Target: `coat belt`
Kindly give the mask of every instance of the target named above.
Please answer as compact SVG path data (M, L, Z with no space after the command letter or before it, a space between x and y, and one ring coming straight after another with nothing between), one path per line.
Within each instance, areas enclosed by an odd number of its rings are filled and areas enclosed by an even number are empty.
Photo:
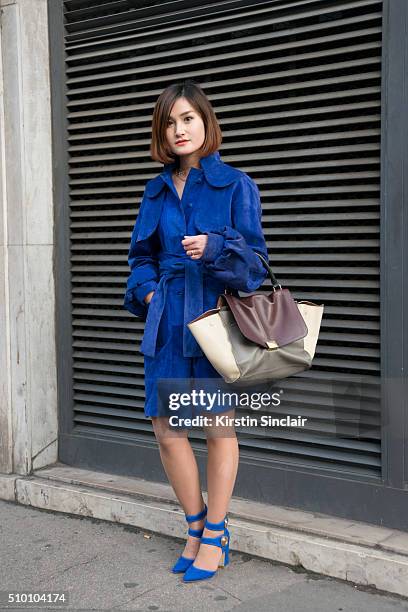
M188 328L187 323L203 313L203 272L202 261L192 260L183 254L177 255L163 251L158 255L160 279L152 299L149 304L145 327L145 331L140 350L145 356L154 357L156 353L156 345L158 330L166 302L168 285L169 280L176 277L185 277L185 292L183 326L183 356L188 357L198 357L203 356L203 352Z

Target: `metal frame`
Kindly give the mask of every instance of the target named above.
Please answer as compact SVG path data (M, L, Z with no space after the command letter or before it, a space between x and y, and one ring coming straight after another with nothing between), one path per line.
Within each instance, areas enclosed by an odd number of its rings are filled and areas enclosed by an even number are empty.
M381 350L382 378L382 440L383 448L382 479L364 479L335 470L312 470L301 465L289 467L248 452L241 452L240 467L234 492L237 496L267 503L294 507L377 524L408 531L408 515L406 508L408 497L408 453L403 452L408 440L406 385L408 331L404 311L408 306L404 264L407 260L408 216L404 214L404 204L407 200L407 167L408 119L406 114L408 80L405 73L408 62L408 3L404 0L384 0L382 76L381 179ZM73 402L72 391L72 365L69 252L69 195L67 175L68 161L65 147L67 128L65 101L63 3L49 0L53 134L55 221L55 268L57 308L58 395L59 401L59 460L67 464L157 481L167 481L155 441L141 434L137 440L118 434L100 435L84 428L73 430L71 407ZM196 453L204 485L205 481L205 449L196 447Z
M408 122L406 110L408 106L408 4L403 0L385 0L384 5L384 33L382 71L381 190L381 348L382 395L382 411L383 417L382 438L384 446L383 467L384 486L406 490L408 482L408 456L404 467L404 447L408 441L408 431L405 416L407 412L407 354L404 350L408 342L408 328L404 312L408 309L406 276L408 219L404 211L408 196L407 180L408 138Z
M71 308L70 244L69 235L69 187L67 171L68 165L68 154L64 145L67 141L66 88L64 73L65 64L63 10L63 2L48 1L49 42L50 50L50 69L52 112L53 181L54 207L54 242L56 246L54 254L54 272L56 291L56 322L57 374L59 449L64 448L60 438L72 431L72 415L68 407L73 406L72 380L73 368L71 334L72 323Z

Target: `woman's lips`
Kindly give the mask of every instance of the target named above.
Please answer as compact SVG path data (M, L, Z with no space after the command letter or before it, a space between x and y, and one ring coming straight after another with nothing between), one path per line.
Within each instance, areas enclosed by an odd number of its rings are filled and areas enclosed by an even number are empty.
M181 146L187 143L188 142L189 142L188 140L184 140L182 141L176 142L176 146Z

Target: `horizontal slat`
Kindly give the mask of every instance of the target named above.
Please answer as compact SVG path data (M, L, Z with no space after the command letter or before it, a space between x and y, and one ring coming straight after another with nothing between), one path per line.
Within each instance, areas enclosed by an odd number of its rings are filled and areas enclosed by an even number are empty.
M75 360L78 360L78 364L83 363L79 360L85 360L89 359L96 360L100 360L103 365L106 360L106 355L98 350L93 352L90 347L85 346L85 350L82 350L82 347L75 347L74 353L73 355ZM111 361L123 364L126 363L131 358L133 365L141 364L141 367L143 367L143 357L140 353L136 355L129 356L124 353L110 353L109 356L109 361ZM140 384L144 384L142 378L138 381Z
M126 44L108 48L104 47L86 52L68 56L66 74L74 74L83 70L95 70L101 67L105 69L111 66L128 64L137 60L138 62L168 59L168 52L156 52L156 41L143 40L143 42ZM308 47L322 43L327 44L327 33L331 33L330 39L331 43L340 43L340 48L351 52L355 47L347 46L346 41L353 41L353 39L381 34L381 28L375 25L359 29L350 29L344 32L335 32L334 27L338 28L345 21L336 19L336 23L321 23L317 35L313 36L316 26L296 27L297 34L309 32ZM277 32L272 29L265 32L265 22L262 21L259 35L253 32L248 36L240 36L240 45L248 44L245 50L247 56L249 50L259 54L259 48L261 43L263 54L269 51L285 51L289 56L289 50L304 48L304 40L289 40L268 45L262 43L270 42L277 38L281 41L284 34L281 30ZM224 48L236 47L236 41L228 37L224 40L219 40L215 43L211 44L211 33L208 33L209 40L203 45L196 45L190 50L191 54L207 54L211 51L219 51ZM365 25L364 21L379 20L382 15L378 12L363 16L363 20L349 19L345 22L350 26L354 23ZM177 36L171 39L173 45L178 42L183 42L190 39L189 35ZM178 51L183 52L182 43L178 49L173 49L175 58ZM298 53L296 58L303 59L310 55ZM229 30L223 29L220 34L227 34ZM120 56L118 60L106 58L114 58L115 55ZM256 27L256 23L252 23L252 28ZM284 54L282 58L284 62L286 58ZM132 57L122 57L125 54ZM165 39L161 41L165 44Z
M270 185L281 184L283 180L289 183L296 183L298 182L303 184L311 182L324 182L336 180L340 181L357 180L366 180L379 179L380 173L376 171L361 170L360 172L351 172L316 174L311 174L307 176L300 177L297 175L282 175L278 177L270 179ZM96 185L107 182L112 183L125 181L123 176L113 176L98 178L94 176L91 178L70 179L70 185L86 185L91 183ZM70 172L72 175L79 174L88 174L92 171L94 175L100 173L110 171L115 171L120 169L120 167L115 167L114 170L109 170L109 166L102 166L98 167L88 167L81 172L75 173L75 171Z
M117 263L123 264L123 258L128 252L127 248L120 254L115 254L109 253L105 254L93 253L92 254L82 253L76 255L72 255L71 262L77 265L77 271L83 270L82 266L89 264L97 266L101 264L108 264L113 265ZM337 253L309 253L305 254L290 253L280 257L276 255L273 259L273 264L279 263L286 264L292 262L296 264L302 264L302 262L319 262L323 264L330 262L338 262L340 258ZM378 256L374 253L365 252L361 253L342 253L341 260L346 267L350 262L358 264L368 263L378 266ZM71 271L75 271L74 266Z
M75 328L88 327L107 329L123 329L123 321L119 320L123 317L115 315L117 314L113 311L110 312L112 319L98 318L104 315L91 310L84 312L89 314L89 318L79 318L79 312L77 316L74 309L72 324ZM356 329L361 329L364 324L364 331L379 331L379 321L368 321L364 318L344 319L340 319L328 318L326 311L325 316L322 322L322 331L326 328L337 329L344 331ZM132 332L135 326L127 324L126 327L129 332ZM378 344L378 339L374 336L374 342Z
M293 298L301 300L307 298L311 300L326 303L332 301L337 304L348 303L348 304L371 303L378 304L378 297L376 292L372 293L373 294L348 290L343 293L335 293L332 288L321 287L318 292L314 292L308 288L302 291L297 288L291 289ZM92 296L92 303L107 303L107 289L102 287L82 287L77 286L72 287L73 299L73 303L79 299L75 296L87 295ZM109 294L111 294L109 301L116 295L120 296L122 300L118 300L118 306L122 307L124 290L119 288L109 287ZM133 315L128 314L127 316L133 319Z
M255 170L254 165L248 165L248 162L257 163L259 168L259 162L264 160L285 159L295 160L300 157L310 157L310 148L301 149L297 148L296 150L291 150L279 152L269 151L266 154L261 151L257 154L248 153L244 158L237 156L227 155L223 155L223 161L232 165L236 165L241 158L242 161L241 168L245 171L250 169ZM350 143L346 145L338 145L331 147L320 147L312 149L315 155L326 155L350 154L355 153L361 155L364 153L378 154L380 145L375 143L357 144ZM148 168L148 164L144 163L145 154L141 153L132 153L132 157L140 160L139 167L141 172L137 177L140 181L152 179L157 174L144 174L143 170ZM262 170L271 171L275 169L275 164L272 166L261 165ZM273 192L264 191L266 196L273 195ZM236 151L236 147L231 146L229 148ZM350 165L355 161L352 159L349 163ZM162 172L162 167L156 169ZM92 157L89 161L95 161ZM375 158L377 162L379 158ZM150 169L152 164L149 164Z
M361 267L352 266L348 267L343 264L343 266L321 266L320 268L316 266L309 266L298 261L293 267L286 267L274 264L274 271L277 276L289 279L294 276L299 279L300 282L304 281L303 276L310 278L309 274L314 276L318 275L326 278L328 285L330 285L330 277L336 275L337 280L340 277L346 286L348 285L348 277L355 276L360 276L379 277L379 269L375 268Z
M129 143L129 136L145 135L145 126L135 127L135 123L144 123L143 114L141 117L129 118L124 118L118 121L119 125L131 125L132 129L129 135L129 128L120 130L116 129L117 123L112 126L111 122L92 122L88 124L81 123L70 126L70 133L67 142L74 142L78 140L93 141L109 137L126 136ZM333 99L337 103L337 97L326 93L318 98L314 96L308 97L320 102L315 108L308 109L308 116L323 115L340 116L354 112L359 112L362 120L366 116L361 113L366 113L370 109L374 115L374 110L379 110L380 103L376 100L360 101L356 103L352 101L357 94L357 90L353 90L343 97L343 104L334 104L327 106L322 106L321 101ZM251 123L263 120L277 121L283 119L304 118L304 111L290 108L296 100L292 98L283 102L288 108L284 111L267 112L264 103L255 102L251 105L245 104L240 104L236 112L251 111ZM70 102L68 105L74 107L79 104L82 108L85 103L96 104L117 103L121 100L134 99L134 94L118 94L114 96L105 96ZM235 114L231 117L233 107L217 107L217 115L222 121L223 125L232 125L237 122L249 120L247 114L240 116ZM88 128L102 127L106 125L107 130L88 133L84 130ZM360 89L360 94L364 93L366 95L378 91L373 88ZM271 101L271 108L279 102ZM82 134L75 134L76 130L83 130ZM75 150L75 145L71 145L69 151ZM120 145L120 141L115 141L115 146ZM146 112L150 111L150 107L146 107ZM304 99L299 99L299 103L304 102ZM104 146L113 146L108 143ZM138 105L139 112L142 109ZM259 113L255 112L258 107ZM283 105L281 100L279 105Z
M348 451L341 452L340 450L321 448L313 447L313 449L307 448L304 444L296 445L292 442L284 443L271 439L248 437L241 436L240 444L248 445L252 448L259 447L271 453L275 451L285 452L289 454L292 459L297 458L307 459L309 456L318 458L324 461L336 461L337 464L341 463L359 466L364 465L373 467L375 466L380 467L379 451L380 447L378 444L372 447L372 456L368 455L367 451L361 453ZM106 428L111 429L119 428L123 430L138 431L140 428L140 423L129 420L105 417L101 414L95 416L87 414L81 415L78 404L75 406L76 410L75 422L78 423L101 425ZM241 428L237 428L239 432Z
M285 117L302 116L305 110L291 107L313 103L316 107L308 109L312 115L324 112L337 112L338 104L327 107L322 106L323 102L332 101L338 103L338 92L320 91L307 95L303 94L293 95L289 98L268 99L268 104L266 110L264 101L260 102L255 99L248 102L244 99L235 105L233 100L227 105L222 105L222 98L219 96L220 104L217 108L217 116L231 115L237 112L249 111L253 114L256 109L268 113L276 106L286 108L279 113L272 113L285 120ZM75 134L76 131L104 127L114 129L119 125L128 125L133 126L139 123L143 126L143 135L145 131L146 116L152 111L152 104L142 103L120 107L113 105L119 101L129 99L134 100L134 92L126 94L120 93L110 96L99 96L93 99L80 97L81 102L113 102L109 110L105 110L105 114L111 112L116 114L113 127L110 119L88 122L72 123L67 126L69 133L69 140L84 138L95 138L105 133L99 132ZM372 96L378 96L381 90L379 86L367 85L366 86L344 91L342 97L343 106L350 107L350 111L356 108L363 109L372 105L379 106L379 100ZM129 117L120 117L119 112L130 112L135 111L136 115ZM369 101L362 100L362 97L372 97ZM110 131L104 135L116 134ZM359 102L352 102L356 97ZM129 129L125 132L129 135ZM215 98L216 94L210 97Z
M352 265L348 268L344 266L321 266L323 267L309 266L298 260L293 267L286 267L274 264L274 271L276 275L290 276L294 275L297 277L301 275L320 275L324 274L327 278L331 275L341 275L343 278L351 275L356 276L373 276L377 277L379 274L379 269L375 268L361 267L357 267ZM84 273L97 272L98 275L105 272L116 273L124 273L128 270L123 266L115 266L111 265L105 266L93 266L85 265L72 267L71 273ZM82 282L82 276L73 277L73 282ZM96 277L92 282L99 282ZM113 280L109 277L105 277L111 282Z
M345 239L341 240L334 238L330 240L323 240L317 236L317 238L292 241L289 238L284 241L277 240L275 237L273 241L267 240L268 249L272 255L278 251L282 253L294 249L300 252L303 250L309 252L310 250L327 249L338 249L340 254L342 248L349 252L355 249L375 249L379 247L379 239L375 238L367 239L360 236L358 243L354 243L350 240ZM122 247L118 244L88 243L83 243L79 242L72 244L72 252L79 251L105 252L122 250L127 252L128 247ZM73 241L75 237L73 233L72 237ZM130 232L129 234L129 242L130 240Z
M352 130L345 132L328 132L324 134L313 134L298 136L286 136L282 138L277 137L263 140L262 143L265 145L281 145L300 144L308 142L310 143L323 143L324 141L351 140L364 137L378 137L380 133L379 129L371 129L362 130ZM81 157L71 157L71 164L75 163L113 161L121 158L124 155L120 153L111 153L107 154L99 153L101 154L79 156ZM141 157L139 153L127 153L128 159ZM259 142L250 140L246 142L246 146L253 146L257 144L259 147ZM313 151L316 155L322 153L318 147ZM378 147L373 146L370 150L378 150ZM92 170L92 166L88 166L88 170ZM274 156L270 155L271 159Z
M196 27L200 33L204 31L216 20L218 33L223 22L232 24L228 30L231 35L237 27L237 22L249 19L257 25L264 23L270 25L279 24L282 30L282 24L286 22L289 29L294 27L293 19L299 20L305 17L327 15L343 10L349 10L366 6L367 9L380 7L380 0L357 0L351 4L349 0L339 5L330 2L328 7L320 3L319 10L310 10L306 5L314 1L312 0L292 1L285 4L279 4L274 8L274 2L252 2L247 0L246 6L240 2L235 15L228 10L225 16L219 13L225 5L230 6L229 2L218 5L218 12L210 11L210 15L205 19L207 8L202 6L196 21L192 20L186 10L186 5L183 6L183 23L180 22L177 5L172 4L176 10L172 20L168 10L162 15L153 14L150 18L146 16L142 18L140 12L134 12L132 20L132 12L127 11L124 19L120 17L105 17L102 22L103 33L106 39L107 34L115 35L118 42L118 34L123 34L128 30L143 30L141 36L146 37L146 33L154 32L163 36L166 31L176 36L180 34L184 28L193 35ZM100 35L94 17L90 23L66 24L67 33L66 37L68 49L81 48L83 44L74 42L82 39L89 40ZM292 13L287 11L279 14L274 18L267 18L271 8L280 12L285 8L292 9ZM263 8L256 7L250 10L250 4L259 4ZM303 13L296 12L297 8L306 9ZM197 4L197 0L188 4L191 9L193 4ZM257 22L253 20L257 15L261 19ZM349 21L345 20L342 25L350 25ZM120 21L115 27L112 22ZM173 20L176 20L177 26L175 29ZM360 20L364 19L364 15L359 15ZM110 26L107 30L108 22ZM69 45L70 40L73 44Z
M351 420L353 426L358 422L365 424L373 423L378 424L380 416L378 408L380 400L378 389L377 397L362 387L364 393L361 397L362 402L360 406L360 396L355 397L359 387L358 382L355 388L351 387L348 396L344 395L343 387L338 383L339 393L335 398L336 385L331 386L332 392L316 393L314 388L320 386L317 378L313 386L305 387L301 394L285 387L285 400L282 408L277 407L261 410L253 410L241 407L244 414L263 414L282 417L289 413L295 416L301 415L309 419L313 419L320 423L326 422L341 425L347 425L347 419ZM75 389L97 393L101 390L100 384L114 383L102 390L104 394L126 396L133 398L136 391L133 387L142 388L141 381L135 379L134 374L140 370L136 368L128 368L130 377L125 375L124 368L114 370L118 375L108 375L89 372L90 363L82 364L85 371L81 372L77 367L74 375ZM126 383L132 388L116 387L118 383L122 384ZM101 371L101 365L93 364L94 369ZM313 390L315 397L309 392ZM200 388L197 382L196 389ZM297 385L301 391L301 385ZM307 390L308 395L304 397ZM296 378L291 379L296 382ZM302 379L297 380L301 383Z
M309 121L301 123L292 123L290 126L290 132L318 129L325 126L327 132L329 127L333 127L337 128L341 126L348 128L354 124L360 125L366 123L372 124L377 123L379 127L380 116L375 114L367 116L348 117L343 119L339 119L316 121ZM256 127L226 130L224 132L226 138L251 136L264 135L265 129L262 124L268 117L261 116L259 117L252 117L251 120L254 124L258 121L261 123L260 127ZM132 170L138 166L125 164L116 166L100 166L96 167L88 166L84 168L72 168L70 174L74 176L92 171L108 171L112 172L118 169ZM69 147L70 152L102 151L112 149L112 143L96 145L95 143L87 144ZM127 148L134 146L146 145L149 141L141 139L133 140L115 141L114 149ZM287 132L287 127L282 127L276 126L274 130L275 135L280 132ZM370 130L369 135L378 134L379 129L374 130ZM350 130L347 128L347 132L342 134L345 137L350 137ZM234 119L234 123L240 121ZM302 167L308 167L305 163Z
M348 318L344 318L344 325L351 324L355 321L364 321L369 329L377 329L378 324L371 321L370 317L379 319L380 310L379 307L371 307L345 306L341 304L332 305L325 303L325 315L324 319L330 326L343 324L332 318L333 316L340 315L343 317L352 317L352 319ZM119 300L116 304L114 300L106 300L102 304L110 307L110 309L104 309L95 304L94 300L78 299L73 299L72 304L88 305L90 308L84 308L74 307L72 311L73 316L88 316L94 320L98 317L106 317L113 316L115 319L128 318L130 314L122 308L122 304ZM266 284L264 293L270 293L271 287ZM114 306L120 307L120 309L114 308Z
M358 440L352 435L355 425L349 425L350 438L336 439L334 435L324 436L313 434L305 430L289 431L282 428L274 428L272 435L267 439L261 427L251 429L244 426L240 427L241 431L245 432L249 438L268 441L272 439L279 441L290 440L297 442L305 442L307 436L308 442L316 447L329 447L340 451L349 449L354 451L377 452L378 443L365 440ZM121 416L130 420L138 420L132 409L134 400L143 399L143 394L133 396L130 405L125 398L115 394L110 397L109 393L111 386L100 389L105 395L93 395L91 386L78 384L74 399L78 402L86 402L86 404L77 403L77 413L115 418ZM367 434L370 427L366 422ZM90 393L85 393L88 387ZM279 415L278 419L286 415ZM343 432L347 432L346 425ZM335 433L334 427L331 433Z
M169 57L167 52L149 53L149 47L145 48L141 47L142 51L129 58L121 58L117 60L102 61L83 65L77 65L67 69L67 75L73 75L84 72L94 80L100 78L113 77L119 74L123 76L137 72L138 75L151 71L151 64L156 60L160 61L159 65L160 69L173 68L175 61L180 61L181 66L186 65L184 48L173 49L171 62L168 62ZM234 70L239 70L248 65L247 63L241 64L236 61L243 57L242 49L237 49L233 41L206 42L190 50L189 57L190 62L194 57L194 66L205 65L209 64L209 54L212 61L216 61L217 65L215 73L223 71L223 62L233 63ZM357 36L361 38L367 34L380 34L380 28L374 28L365 33L353 32L350 36L345 34L341 37L331 39L342 43L338 48L327 49L323 58L320 50L298 53L296 57L298 62L317 58L326 61L331 57L339 55L350 55L354 52L365 51L372 49L380 49L381 40L374 41L369 39L359 44L351 44L351 40ZM262 55L266 57L269 52L285 51L285 56L274 59L258 60L261 51L258 43L273 41L273 34L268 33L263 35L246 37L246 39L258 44L252 48L245 48L245 60L253 61L256 56L257 66L283 65L292 63L291 50L297 47L304 48L304 41L281 44L262 44ZM321 37L311 37L308 41L308 47L327 42L326 38ZM86 80L84 76L68 76L67 81L68 85ZM232 47L230 52L221 53L222 47ZM242 46L245 42L245 36L239 40ZM131 68L127 71L124 66L131 64ZM345 45L346 36L350 43ZM121 69L111 71L115 67ZM94 75L89 73L93 71Z
M379 82L381 75L377 68L379 60L375 57L372 61L373 66L370 71L357 72L351 76L324 77L317 79L292 83L288 83L284 85L274 84L263 87L253 85L254 78L229 79L228 83L213 81L206 84L206 90L224 85L228 85L232 88L237 85L243 80L251 85L250 91L244 94L244 90L239 90L233 93L237 105L240 98L255 98L264 94L271 97L281 93L283 99L286 92L297 93L305 98L313 95L324 99L323 87L333 85L336 89L343 85L345 89L357 81L359 85L367 88L371 87L375 91L379 91ZM89 116L95 117L100 115L123 112L128 112L132 110L141 111L141 105L127 106L101 109L97 108L93 111L87 110L68 113L69 119L76 119ZM123 92L124 84L113 82L75 90L69 93L83 96L86 93L104 92L119 89ZM152 86L158 78L152 78L141 81L128 81L125 87L140 87L148 85ZM211 97L212 104L216 104L222 97L215 92ZM309 90L317 88L316 94L306 93L305 89ZM297 102L286 98L288 104ZM266 79L262 82L268 82L272 76ZM352 92L345 94L353 97ZM356 69L361 64L356 63ZM275 98L275 105L279 104ZM325 70L331 74L331 70ZM268 99L268 107L271 105ZM280 107L283 101L280 100ZM294 75L285 75L289 77Z
M339 346L326 346L321 342L317 348L316 357L313 365L317 367L320 363L332 366L337 365L328 361L328 357L336 359L346 367L357 367L357 364L363 364L362 358L378 360L379 355L379 351L365 347L361 349L357 347ZM81 334L79 339L74 339L73 346L76 348L84 348L91 349L93 348L115 350L121 350L133 353L136 351L136 342L124 342L129 339L129 335L123 334L112 334L112 340L124 340L121 342L108 342L105 334L101 335L100 341L96 333L87 335ZM367 361L366 365L368 369L378 369L378 364L373 362ZM347 356L350 361L345 360L343 356ZM74 337L78 336L74 331Z
M73 319L73 325L74 329L73 336L83 338L90 337L108 339L128 339L127 333L119 333L108 330L123 329L123 323L119 321L118 322L110 321L109 323L105 321L95 321L83 320ZM377 335L373 334L368 334L370 327L365 327L365 334L352 333L350 330L354 328L349 325L342 326L347 332L347 341L350 343L356 343L379 344L379 339ZM322 327L319 337L322 343L325 341L342 341L344 337L344 333L326 332L324 331L328 324ZM92 331L86 331L92 324ZM104 330L99 333L98 329Z
M160 3L152 2L149 6L135 7L132 3L124 13L114 10L110 13L104 15L103 17L98 13L89 10L89 5L85 5L85 14L82 10L72 11L75 15L80 16L78 22L72 19L72 12L67 13L67 31L74 33L90 27L94 30L98 24L105 30L108 24L114 29L127 29L133 26L133 28L139 27L148 28L150 24L157 26L163 21L163 10L160 10ZM205 9L201 8L202 4L199 0L190 0L188 7L179 2L173 1L169 7L168 2L164 13L167 23L171 16L171 9L174 13L173 19L179 18L178 13L180 9L184 9L185 18L195 16L199 17L204 13ZM230 10L235 6L242 9L242 4L238 0L232 1L230 0L214 11L219 20L221 17L220 13L226 13L225 4L228 8L228 16ZM257 5L260 0L247 0L246 3L249 7L253 4ZM269 0L268 4L275 4L278 0ZM88 19L80 19L84 14L88 16ZM307 4L312 0L301 0ZM86 32L87 37L91 36L91 32ZM76 38L73 33L70 38ZM115 28L113 24L117 24Z
M323 208L327 211L331 209L337 210L341 210L348 213L355 208L361 209L362 208L378 209L378 198L351 198L343 200L315 200L315 199L296 202L292 201L276 201L272 203L265 202L266 198L262 197L263 218L267 217L265 212L270 211L275 214L281 210L287 212L306 209L312 212L317 209ZM132 222L136 219L138 212L135 198L113 198L107 199L71 200L71 209L70 218L80 217L83 213L90 216L129 216ZM83 210L92 207L96 210ZM125 207L128 203L132 206L129 208ZM101 207L110 206L105 210ZM261 196L265 193L262 189ZM121 206L122 210L115 206Z
M356 427L351 424L348 428L346 425L342 426L342 434L345 436L350 435L350 439L344 438L335 438L336 431L334 426L332 429L331 435L319 436L319 429L323 431L323 424L320 428L317 423L315 429L311 430L304 428L298 434L281 428L275 427L268 439L268 444L271 439L280 442L288 442L303 443L306 441L314 445L315 451L321 446L331 448L334 452L348 450L378 453L378 441L361 441L356 439L355 432ZM77 414L84 414L97 416L102 416L108 418L122 417L132 421L138 420L133 410L127 410L123 408L113 407L103 407L99 405L98 396L94 396L83 393L81 393L79 388L74 398L79 402L89 402L84 406L80 403L77 404ZM253 429L243 426L237 429L248 435L248 438L261 440L266 439L263 429L255 427ZM106 395L108 403L115 404L119 398ZM372 428L368 423L364 425L367 436L369 435ZM144 396L135 395L134 400L143 400ZM275 418L280 418L287 415L282 415ZM96 402L94 407L91 402ZM109 393L106 389L105 393Z
M318 449L315 447L311 449L302 444L296 445L292 443L285 444L263 438L256 438L250 435L246 440L252 448L257 447L270 452L277 450L290 454L293 458L296 456L305 459L310 455L321 459L334 461L337 463L355 464L359 466L364 465L375 466L380 467L381 463L378 453L380 449L379 444L375 446L377 453L370 456L366 453L349 452L331 449ZM244 440L240 440L240 444L245 444Z

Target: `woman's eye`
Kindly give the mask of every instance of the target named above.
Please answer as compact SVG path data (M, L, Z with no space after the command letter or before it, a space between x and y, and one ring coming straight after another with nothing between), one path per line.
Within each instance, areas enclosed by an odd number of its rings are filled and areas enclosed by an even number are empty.
M168 123L166 124L170 125L174 122L172 120L168 120ZM191 116L187 116L189 117L185 117L185 121L187 119L193 119L193 117Z

